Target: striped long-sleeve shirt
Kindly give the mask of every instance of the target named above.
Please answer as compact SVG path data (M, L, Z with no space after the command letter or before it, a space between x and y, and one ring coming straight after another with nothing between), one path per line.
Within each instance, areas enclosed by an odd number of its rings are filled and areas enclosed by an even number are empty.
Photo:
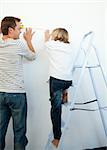
M18 93L24 93L25 91L24 87L23 66L23 59L24 57L28 59L28 60L32 60L35 59L35 53L31 52L25 43L18 39L18 40L9 39L5 41L1 40L0 41L0 92Z

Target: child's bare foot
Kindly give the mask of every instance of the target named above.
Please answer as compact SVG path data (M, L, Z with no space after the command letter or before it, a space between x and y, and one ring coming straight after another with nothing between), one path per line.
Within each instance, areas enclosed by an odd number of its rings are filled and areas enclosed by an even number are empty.
M59 140L57 139L53 139L52 143L57 149L59 142Z

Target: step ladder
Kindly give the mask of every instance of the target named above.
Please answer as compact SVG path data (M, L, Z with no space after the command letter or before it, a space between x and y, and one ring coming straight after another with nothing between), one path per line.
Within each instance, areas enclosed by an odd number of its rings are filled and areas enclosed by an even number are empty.
M74 90L73 93L71 102L67 105L68 113L67 117L64 123L63 119L62 122L62 133L60 141L57 149L55 150L64 150L63 147L65 133L67 128L68 128L71 118L71 114L72 110L78 110L78 108L75 108L76 103L77 104L77 105L81 104L80 105L83 103L77 103L76 102L77 96L83 76L85 72L86 68L87 68L89 73L93 88L93 89L96 99L89 102L84 103L85 104L89 103L94 102L96 101L98 105L98 109L100 113L101 118L105 133L105 134L107 138L107 126L105 122L104 115L102 111L103 110L107 110L107 106L105 107L101 107L101 105L99 99L98 93L96 89L96 85L94 79L92 71L92 69L96 68L100 68L101 74L103 78L106 88L107 90L107 81L105 77L103 69L101 64L100 61L97 50L93 43L94 34L95 33L91 31L84 35L82 41L81 39L80 47L77 54L75 62L77 61L80 54L82 50L84 54L84 56L81 67L75 64L77 63L74 63L74 66L73 73L76 69L80 68L81 70L79 78L76 85L73 85ZM93 66L88 65L88 59L90 52L91 46L95 52L96 57L98 64L96 65L91 65ZM50 150L48 147L53 138L53 132L51 131L49 135L48 140L45 146L44 150ZM83 46L84 43L87 38L89 38L87 49L84 49ZM82 110L87 110L85 109L79 109ZM91 109L90 111L92 111Z

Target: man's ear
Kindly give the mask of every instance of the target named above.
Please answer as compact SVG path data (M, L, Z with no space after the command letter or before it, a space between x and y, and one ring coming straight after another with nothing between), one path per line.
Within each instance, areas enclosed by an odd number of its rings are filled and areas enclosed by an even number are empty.
M12 33L13 32L13 28L9 27L8 29L8 33Z
M0 28L0 35L1 33L1 26Z

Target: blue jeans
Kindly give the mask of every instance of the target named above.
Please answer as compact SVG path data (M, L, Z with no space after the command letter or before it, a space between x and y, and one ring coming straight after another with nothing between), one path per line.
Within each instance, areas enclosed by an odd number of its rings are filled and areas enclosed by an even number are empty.
M61 118L62 108L62 104L61 95L63 90L67 89L72 85L72 81L68 81L56 79L57 78L50 77L49 83L50 87L50 94L51 108L50 115L51 113L51 118L53 129L54 139L56 139L60 140L61 134Z
M25 150L25 146L27 145L28 141L26 137L26 123L27 111L27 107L26 94L24 93L10 93L0 92L0 150L4 150L5 146L5 138L10 118L12 117L13 124L14 138L14 150Z

